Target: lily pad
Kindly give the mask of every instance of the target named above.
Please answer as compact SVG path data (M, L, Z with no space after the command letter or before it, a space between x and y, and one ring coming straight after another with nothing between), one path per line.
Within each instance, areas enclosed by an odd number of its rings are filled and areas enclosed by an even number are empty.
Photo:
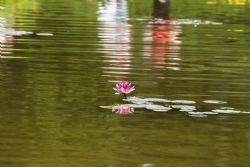
M123 99L123 101L130 102L136 104L145 104L149 102L143 99L144 98L134 97L128 97L127 99Z
M129 105L130 107L137 108L146 108L146 104L126 104Z
M50 33L36 33L37 36L54 36L54 34Z
M170 100L158 98L144 98L145 101L150 102L158 102L165 103L172 102Z
M201 112L207 115L215 115L220 114L216 112Z
M146 108L146 105L134 104L117 104L117 105L103 106L99 106L100 108L107 109L113 109L115 107L125 107L140 108Z
M202 112L189 112L189 114L196 115L206 115Z
M202 118L203 117L207 117L207 115L202 112L189 112L189 114L188 115L192 117L197 117Z
M195 104L196 102L195 101L187 100L172 100L169 102L179 104Z
M172 109L173 108L179 109L179 111L184 112L191 112L196 110L196 107L195 106L183 105L171 105Z
M213 111L213 112L225 114L236 114L241 113L241 111L231 110L230 110L216 109L211 111Z
M107 109L112 109L114 107L112 106L99 106L100 108Z
M226 104L228 102L216 100L205 100L202 102L210 104Z
M0 56L0 59L27 59L31 57L25 57L11 56Z
M172 109L172 108L159 105L151 104L152 105L148 105L147 104L146 109L152 110L158 112L166 112Z
M247 112L245 111L240 113L246 114L250 114L250 112Z

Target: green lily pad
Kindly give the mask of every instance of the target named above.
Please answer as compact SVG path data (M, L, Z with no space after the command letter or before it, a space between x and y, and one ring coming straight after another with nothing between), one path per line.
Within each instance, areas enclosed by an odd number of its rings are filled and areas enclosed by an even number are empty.
M100 108L105 109L111 109L115 106L99 106Z

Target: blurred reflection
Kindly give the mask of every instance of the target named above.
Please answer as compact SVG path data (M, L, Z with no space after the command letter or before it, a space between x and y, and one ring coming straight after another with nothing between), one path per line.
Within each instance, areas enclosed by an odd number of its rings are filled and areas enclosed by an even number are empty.
M0 56L6 55L7 54L11 54L10 49L13 45L12 43L13 39L13 35L10 35L12 34L8 32L9 30L5 27L7 26L7 22L5 18L4 17L0 17Z
M226 0L222 1L214 0L208 0L207 3L210 4L215 4L223 2L224 4L235 5L249 5L250 4L250 0Z
M156 18L169 19L170 11L170 0L154 0L154 7L153 14L154 18Z
M165 69L167 68L173 70L179 70L179 61L181 60L179 56L180 52L180 46L181 42L178 36L181 34L181 26L172 24L170 20L169 21L170 7L170 1L168 0L155 0L154 2L153 15L155 19L153 24L148 26L144 35L144 42L147 44L145 48L146 51L144 55L145 58L150 60L149 64L151 64L153 68L160 69ZM164 79L165 78L161 76L158 78L160 78Z
M134 108L128 106L122 105L118 105L120 106L115 106L112 108L112 112L113 112L120 115L130 115L134 113Z
M103 58L104 65L103 66L103 76L111 77L115 77L116 79L127 78L127 76L130 72L131 68L130 43L130 26L127 20L128 18L128 9L126 0L106 0L99 3L98 12L98 20L100 24L98 31L98 36L100 39L100 45L103 47L98 49L98 53L104 53Z

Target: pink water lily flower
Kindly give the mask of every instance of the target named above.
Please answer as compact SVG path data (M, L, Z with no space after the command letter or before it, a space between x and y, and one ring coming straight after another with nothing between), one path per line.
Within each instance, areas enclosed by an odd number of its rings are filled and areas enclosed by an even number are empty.
M120 82L116 84L115 88L112 89L114 89L116 93L114 94L124 94L124 95L126 99L126 94L128 94L135 90L135 88L130 82L124 81L126 82Z

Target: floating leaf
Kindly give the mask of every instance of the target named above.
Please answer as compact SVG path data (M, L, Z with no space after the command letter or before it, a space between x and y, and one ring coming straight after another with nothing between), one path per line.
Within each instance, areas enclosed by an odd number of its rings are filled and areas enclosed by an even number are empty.
M230 110L216 109L211 111L213 111L213 112L227 114L236 114L241 113L241 111L231 110Z
M104 106L99 106L100 108L107 109L113 109L115 107L125 107L140 108L146 108L146 105L131 104L116 104L118 105Z
M99 106L100 108L107 109L112 109L114 107L112 106Z
M228 102L216 100L206 100L202 102L205 102L203 103L214 104L226 104Z
M187 100L174 100L170 101L171 103L184 104L195 104L196 102L195 101Z
M11 56L0 56L0 59L27 59L31 57L25 57Z
M130 104L131 107L136 108L146 108L147 105L145 104Z
M37 36L54 36L54 34L50 33L36 33Z
M195 106L183 105L171 105L172 108L174 108L178 109L182 112L191 112L196 110L196 107Z
M170 100L158 98L146 98L142 99L145 100L147 102L164 102L162 103L166 102L164 103L172 102Z
M189 112L189 114L188 115L192 117L197 117L202 118L203 117L207 117L207 115L202 112Z
M246 114L250 114L250 112L247 112L245 111L240 113Z
M166 112L172 109L172 108L159 105L151 104L152 105L147 105L146 108L147 109L159 112Z
M207 115L216 115L220 113L212 112L201 112Z
M123 99L123 101L132 102L130 103L139 104L152 104L152 103L142 98L136 97L128 97L127 99Z

